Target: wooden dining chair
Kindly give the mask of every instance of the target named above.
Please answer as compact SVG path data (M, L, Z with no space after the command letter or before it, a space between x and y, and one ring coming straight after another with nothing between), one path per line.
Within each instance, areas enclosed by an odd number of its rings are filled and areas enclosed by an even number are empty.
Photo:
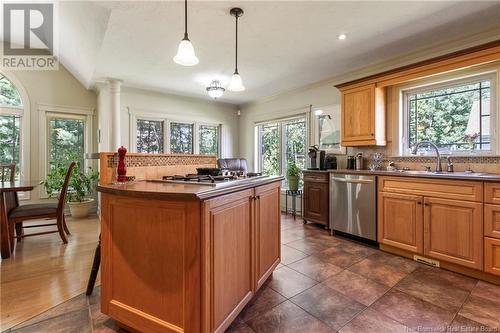
M0 182L11 182L15 181L15 177L16 165L14 162L9 164L0 164ZM5 196L7 210L8 212L19 205L18 195L17 192L8 192L4 194ZM16 225L16 235L22 235L22 223ZM19 242L22 239L18 238L18 239Z
M58 203L31 204L19 206L11 210L8 215L9 226L9 230L11 230L11 245L12 247L14 238L21 238L58 232L64 244L67 244L67 239L66 234L70 234L64 217L64 208L71 174L76 164L77 163L73 162L69 165L62 188L59 195ZM36 219L56 219L56 223L29 225L22 226L23 229L28 228L34 228L50 226L56 226L57 230L44 231L25 235L24 233L14 236L13 228L24 221Z

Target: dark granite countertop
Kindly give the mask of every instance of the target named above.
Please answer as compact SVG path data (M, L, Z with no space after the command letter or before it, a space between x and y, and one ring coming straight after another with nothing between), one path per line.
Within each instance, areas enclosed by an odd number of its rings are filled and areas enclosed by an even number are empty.
M98 189L99 192L126 196L156 199L189 200L204 200L231 193L283 180L283 176L270 176L268 177L250 178L242 180L220 184L220 186L214 186L188 183L184 184L178 183L170 183L152 180L138 181L122 184L99 184Z

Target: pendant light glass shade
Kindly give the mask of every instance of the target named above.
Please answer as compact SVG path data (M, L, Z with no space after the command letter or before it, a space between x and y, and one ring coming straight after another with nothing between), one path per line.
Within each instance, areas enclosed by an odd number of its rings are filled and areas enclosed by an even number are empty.
M189 39L183 39L180 43L179 45L177 54L174 56L173 60L178 64L185 66L193 66L198 64L200 60L196 57L193 46Z
M178 64L185 66L193 66L199 64L199 59L196 57L193 45L189 39L187 29L187 0L185 0L185 14L184 12L185 26L184 37L181 41L179 45L177 54L174 56L173 60Z
M240 76L237 72L232 75L228 88L228 90L235 92L245 91L245 87L243 84L241 76Z

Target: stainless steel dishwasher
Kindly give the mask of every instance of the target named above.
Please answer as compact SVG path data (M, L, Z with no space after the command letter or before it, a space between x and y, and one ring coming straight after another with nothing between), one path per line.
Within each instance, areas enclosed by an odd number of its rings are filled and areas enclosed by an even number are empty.
M330 227L332 231L338 231L373 241L377 241L376 210L376 176L345 174L330 174Z

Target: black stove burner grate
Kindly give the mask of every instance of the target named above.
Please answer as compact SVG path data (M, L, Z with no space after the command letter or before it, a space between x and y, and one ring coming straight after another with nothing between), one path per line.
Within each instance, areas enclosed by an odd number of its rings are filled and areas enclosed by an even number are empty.
M209 182L213 183L217 182L233 180L236 179L234 176L218 176L204 175L192 174L188 174L184 176L180 175L168 176L163 176L162 179L165 180L175 181L196 182Z

